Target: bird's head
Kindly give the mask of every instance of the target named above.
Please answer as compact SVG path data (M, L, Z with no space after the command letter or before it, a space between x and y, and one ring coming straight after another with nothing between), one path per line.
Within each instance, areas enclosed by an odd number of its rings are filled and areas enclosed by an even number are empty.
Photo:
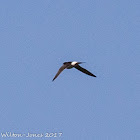
M72 65L75 66L73 65L85 63L86 62L78 62L74 61L70 64Z

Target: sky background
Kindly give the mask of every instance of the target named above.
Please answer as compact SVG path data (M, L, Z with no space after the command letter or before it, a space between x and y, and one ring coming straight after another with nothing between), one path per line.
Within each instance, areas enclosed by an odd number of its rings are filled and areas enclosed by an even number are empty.
M38 134L43 133L63 133L61 137L48 138L44 137L35 139L48 140L110 140L140 140L140 47L140 0L81 0L77 1L73 0L43 0L39 1L35 0L1 0L0 9L0 139L8 140L12 139L31 140L36 138L29 138L25 137L19 138L2 138L1 134L7 132L23 134L34 133ZM87 62L81 65L97 76L96 78L88 76L74 69L66 70L53 82L51 81L64 61L78 61Z

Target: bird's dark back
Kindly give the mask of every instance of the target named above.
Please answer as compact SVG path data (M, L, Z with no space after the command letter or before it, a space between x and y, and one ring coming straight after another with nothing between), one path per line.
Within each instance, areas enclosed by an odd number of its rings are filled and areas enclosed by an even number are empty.
M69 65L73 62L66 62L62 63L65 65Z

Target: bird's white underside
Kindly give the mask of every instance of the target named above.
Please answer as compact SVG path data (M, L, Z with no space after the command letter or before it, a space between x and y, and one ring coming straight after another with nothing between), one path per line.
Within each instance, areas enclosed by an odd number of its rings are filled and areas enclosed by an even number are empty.
M78 62L74 61L70 64L74 66L74 65Z

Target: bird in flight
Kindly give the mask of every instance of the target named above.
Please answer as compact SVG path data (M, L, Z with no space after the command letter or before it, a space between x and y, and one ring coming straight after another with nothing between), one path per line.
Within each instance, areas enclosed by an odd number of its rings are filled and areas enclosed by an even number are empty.
M96 76L87 70L81 67L82 66L78 65L85 62L78 62L74 61L72 62L64 62L63 64L58 71L52 81L54 81L64 69L69 69L73 68L73 67L82 72L86 74L91 76L96 77Z

